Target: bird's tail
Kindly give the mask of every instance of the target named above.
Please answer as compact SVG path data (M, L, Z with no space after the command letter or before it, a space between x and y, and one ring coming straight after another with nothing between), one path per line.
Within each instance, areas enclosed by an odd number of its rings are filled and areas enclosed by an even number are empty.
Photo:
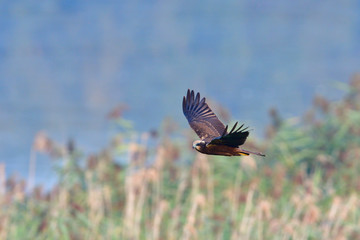
M247 155L245 156L252 154L260 156L265 157L265 154L264 154L260 152L254 152L243 149L239 149L239 155Z

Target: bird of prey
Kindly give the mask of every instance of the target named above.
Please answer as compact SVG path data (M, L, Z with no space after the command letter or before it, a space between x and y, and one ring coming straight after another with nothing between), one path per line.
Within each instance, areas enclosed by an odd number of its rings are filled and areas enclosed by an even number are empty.
M195 94L193 90L188 89L187 95L183 97L183 112L191 127L201 139L193 142L193 148L194 148L201 153L212 155L237 156L253 154L261 156L265 156L264 154L245 150L239 147L244 144L249 134L248 128L243 128L243 125L237 128L238 121L228 133L228 127L223 124L209 107L205 98L200 99L200 93Z

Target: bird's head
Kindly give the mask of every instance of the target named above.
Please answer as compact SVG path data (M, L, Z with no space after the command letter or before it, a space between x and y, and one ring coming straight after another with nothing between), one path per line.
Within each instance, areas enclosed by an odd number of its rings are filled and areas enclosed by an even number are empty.
M201 140L197 140L193 142L193 148L197 150L198 151L206 145L205 141Z

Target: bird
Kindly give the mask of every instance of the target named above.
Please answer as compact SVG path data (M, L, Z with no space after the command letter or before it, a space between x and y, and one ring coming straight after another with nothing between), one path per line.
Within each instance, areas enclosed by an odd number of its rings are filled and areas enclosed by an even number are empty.
M196 93L192 90L188 89L187 94L183 98L182 106L184 115L188 121L190 126L196 133L200 139L193 142L193 148L199 152L205 154L210 155L233 156L246 156L252 154L265 157L265 155L259 152L252 152L239 147L244 144L249 134L248 128L244 128L244 124L238 127L238 122L236 122L229 132L228 129L228 125L224 126L224 125L210 108L206 102L206 98L200 98L200 93Z

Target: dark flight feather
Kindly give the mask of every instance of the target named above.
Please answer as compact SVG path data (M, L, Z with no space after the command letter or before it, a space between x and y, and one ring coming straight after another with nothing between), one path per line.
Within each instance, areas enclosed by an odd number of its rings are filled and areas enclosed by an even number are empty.
M249 134L250 133L246 130L249 128L243 128L243 125L236 129L238 123L237 121L229 133L226 133L228 126L225 127L225 130L223 134L219 137L212 139L212 141L208 144L220 145L224 145L232 147L237 147L244 144Z
M209 107L205 101L205 97L200 100L200 95L198 92L195 97L193 89L192 91L188 90L186 97L183 98L183 110L184 114L188 121L191 127L197 134L201 139L208 143L213 139L222 136L224 132L225 128L224 124L220 121L214 113Z

